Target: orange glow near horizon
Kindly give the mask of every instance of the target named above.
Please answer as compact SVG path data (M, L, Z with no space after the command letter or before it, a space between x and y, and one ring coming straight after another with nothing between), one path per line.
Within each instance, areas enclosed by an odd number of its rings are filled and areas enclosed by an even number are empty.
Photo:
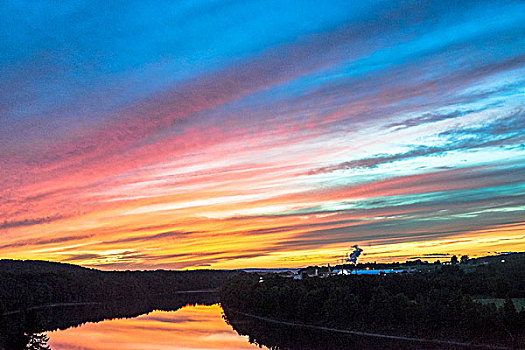
M89 348L93 350L136 349L197 349L201 350L222 349L255 349L260 347L254 344L250 344L247 336L239 336L222 318L222 309L219 304L209 306L199 305L184 307L174 312L156 311L130 319L118 319L108 320L96 323L87 323L81 326L47 333L50 339L48 343L53 350L69 350Z
M249 2L207 4L158 1L146 10L139 3L120 8L102 3L41 5L14 2L3 10L11 22L2 29L0 84L0 259L41 259L104 269L186 269L281 268L333 263L355 243L365 249L360 261L442 260L454 254L475 256L525 250L525 40L523 25L524 2L509 0L504 5L487 2L449 3L412 1L360 4L350 1L253 5Z

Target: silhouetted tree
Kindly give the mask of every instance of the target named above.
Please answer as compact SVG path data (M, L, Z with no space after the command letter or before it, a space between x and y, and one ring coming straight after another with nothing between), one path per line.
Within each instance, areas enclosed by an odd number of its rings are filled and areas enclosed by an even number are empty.
M456 255L453 255L451 258L450 262L454 265L458 263L458 259Z
M469 257L468 255L462 255L460 259L460 263L463 264L464 264L468 263Z
M27 344L25 348L27 350L51 350L50 346L46 343L49 341L49 337L44 333L40 333L42 334L33 334L29 335L29 339Z

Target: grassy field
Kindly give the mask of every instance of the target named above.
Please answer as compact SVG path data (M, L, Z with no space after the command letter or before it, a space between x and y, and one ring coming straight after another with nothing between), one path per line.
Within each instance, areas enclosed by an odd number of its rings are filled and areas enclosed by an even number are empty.
M478 298L473 300L485 305L491 304L495 304L497 308L502 308L504 304L505 299L503 298ZM521 311L521 310L525 309L525 298L513 298L512 300L517 311Z

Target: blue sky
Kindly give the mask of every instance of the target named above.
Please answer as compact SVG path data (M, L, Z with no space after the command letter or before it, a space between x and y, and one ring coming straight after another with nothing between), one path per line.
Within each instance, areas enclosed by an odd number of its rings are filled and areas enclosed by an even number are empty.
M106 268L172 268L286 266L328 262L356 242L364 246L367 259L393 260L433 254L466 253L478 255L491 251L523 250L525 233L524 107L525 46L524 3L520 1L457 1L284 2L280 1L138 2L11 2L1 8L0 49L0 229L6 243L0 247L1 256L56 260Z

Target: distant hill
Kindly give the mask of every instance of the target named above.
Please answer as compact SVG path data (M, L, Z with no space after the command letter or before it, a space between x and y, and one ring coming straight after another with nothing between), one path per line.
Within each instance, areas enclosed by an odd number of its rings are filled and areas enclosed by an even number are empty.
M241 271L251 273L274 273L291 272L296 273L301 269L297 268L242 268L244 269L239 269L235 271Z
M92 269L85 268L77 265L64 263L54 262L39 260L22 260L0 259L0 272L9 273L47 273L68 272L72 272L87 271Z
M486 256L477 258L473 258L469 259L469 263L488 263L501 262L501 260L510 261L522 259L525 259L525 252L509 252L507 253L503 253L491 256Z

